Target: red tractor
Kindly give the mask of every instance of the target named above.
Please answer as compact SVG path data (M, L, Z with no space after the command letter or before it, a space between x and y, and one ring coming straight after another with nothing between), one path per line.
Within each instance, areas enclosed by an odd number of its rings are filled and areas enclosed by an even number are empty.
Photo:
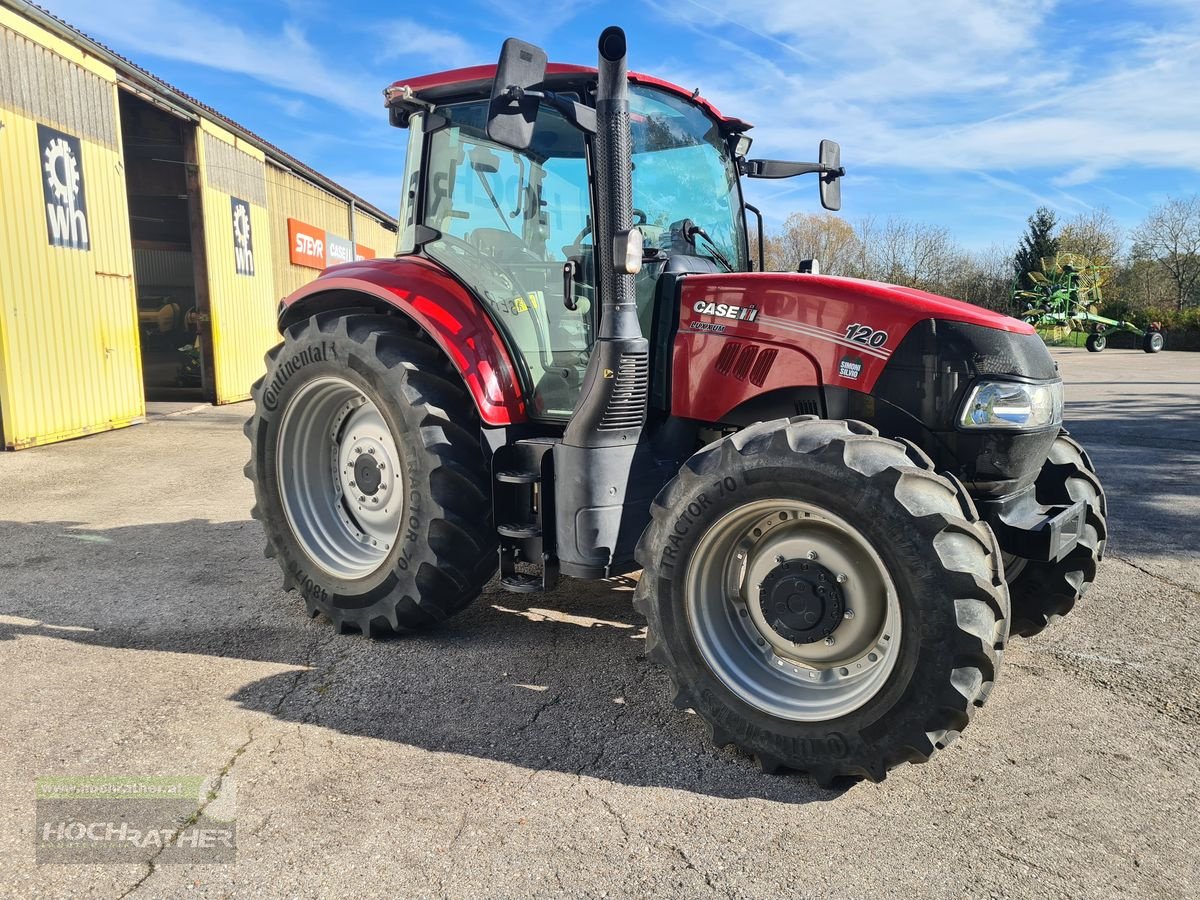
M756 756L764 770L803 770L824 784L842 775L880 779L901 761L922 762L955 739L991 692L1009 632L1031 635L1070 610L1092 582L1106 541L1105 496L1086 453L1062 429L1062 381L1031 325L918 290L817 274L752 272L741 178L818 174L823 205L839 207L840 150L824 141L816 164L747 159L749 123L722 114L696 92L626 69L625 35L612 27L600 37L598 68L551 64L541 49L510 38L497 64L399 81L385 92L392 124L409 130L397 256L336 266L282 302L279 323L284 342L269 353L248 425L257 507L273 555L312 613L368 635L434 626L467 607L499 569L501 587L521 593L550 589L561 576L597 580L642 569L634 605L648 619L647 652L672 676L676 705L699 713L719 745L733 743Z

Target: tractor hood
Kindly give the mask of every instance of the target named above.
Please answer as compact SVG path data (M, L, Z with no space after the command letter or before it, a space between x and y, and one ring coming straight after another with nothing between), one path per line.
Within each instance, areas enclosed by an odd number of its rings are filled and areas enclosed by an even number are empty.
M889 331L888 345L894 345L916 321L930 318L962 322L1019 334L1031 334L1035 329L1018 319L963 302L912 288L853 278L786 273L732 273L689 276L684 285L689 298L697 291L719 303L758 306L764 313L842 331L841 321L832 321L842 309L852 306L854 313L845 325L866 317L868 312L879 317L875 322L858 322L876 330L883 328Z
M1020 320L965 303L913 289L850 278L783 273L685 274L679 280L679 307L671 376L672 410L683 416L720 422L729 410L758 394L808 385L872 394L890 362L891 369L928 366L930 352L968 378L985 373L1033 379L1057 378L1053 361L1034 329Z

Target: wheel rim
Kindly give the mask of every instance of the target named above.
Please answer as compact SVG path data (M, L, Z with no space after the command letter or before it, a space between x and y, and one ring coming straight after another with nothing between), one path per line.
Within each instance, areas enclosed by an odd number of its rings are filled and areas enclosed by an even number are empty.
M751 706L775 716L793 721L825 721L845 715L865 704L882 689L895 666L901 640L901 610L895 586L880 557L860 531L830 512L802 501L764 500L745 505L723 516L701 537L687 570L687 612L691 633L710 670L727 688Z
M357 386L338 376L322 376L303 385L283 409L278 438L277 475L284 511L292 531L306 555L325 572L344 579L362 578L377 570L393 548L402 518L404 477L395 441L377 406Z

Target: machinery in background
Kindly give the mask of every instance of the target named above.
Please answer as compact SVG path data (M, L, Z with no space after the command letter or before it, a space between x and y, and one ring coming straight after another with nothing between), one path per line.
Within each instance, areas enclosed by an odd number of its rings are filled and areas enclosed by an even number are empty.
M1141 339L1143 351L1155 354L1163 349L1166 340L1155 323L1146 331L1124 320L1117 320L1100 315L1099 310L1103 298L1102 286L1107 277L1105 268L1078 254L1064 252L1041 259L1041 269L1026 273L1033 289L1014 288L1013 301L1021 319L1035 326L1044 338L1048 336L1061 340L1077 333L1086 334L1085 345L1089 352L1101 352L1106 348L1109 335L1124 332L1130 333Z
M201 318L195 307L187 307L166 297L139 297L138 312L141 344L147 383L155 386L194 389L201 388L201 356L199 332Z

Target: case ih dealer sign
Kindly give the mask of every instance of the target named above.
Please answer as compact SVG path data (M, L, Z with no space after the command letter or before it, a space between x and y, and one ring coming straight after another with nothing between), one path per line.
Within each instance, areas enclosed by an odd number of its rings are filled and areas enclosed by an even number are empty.
M288 223L290 261L294 264L311 268L322 270L330 266L361 259L374 258L375 252L362 245L355 246L352 242L295 219L289 218Z

